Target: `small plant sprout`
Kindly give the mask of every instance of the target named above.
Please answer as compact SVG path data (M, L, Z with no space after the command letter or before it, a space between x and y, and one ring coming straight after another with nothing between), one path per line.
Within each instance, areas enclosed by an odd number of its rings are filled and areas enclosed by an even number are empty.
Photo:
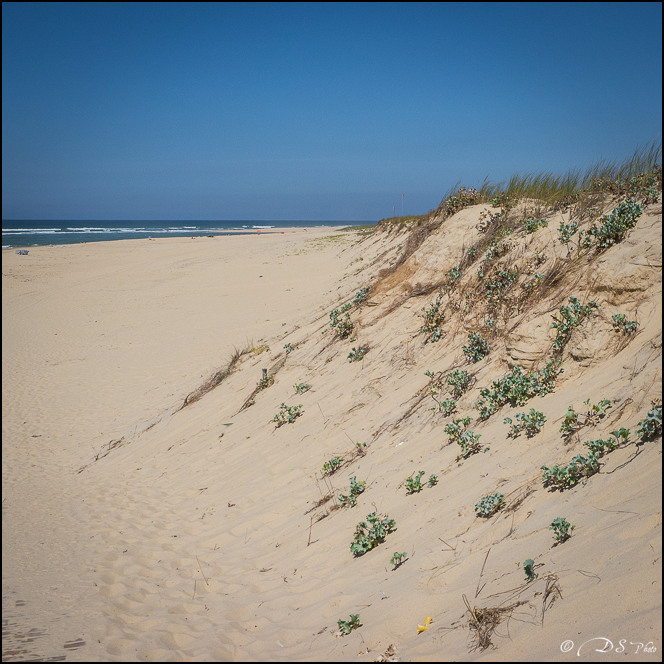
M571 536L571 531L576 527L570 524L564 517L558 517L552 521L549 529L554 531L554 537L557 544L561 544L568 540Z
M421 477L426 473L422 469L414 478L411 474L405 481L405 486L407 490L407 494L411 494L420 492L423 488L421 481Z
M324 463L321 471L324 476L333 474L343 463L344 459L340 457L335 456Z
M577 412L570 406L569 406L566 413L560 428L560 432L565 435L569 435L582 426L579 421L579 416Z
M355 443L356 453L356 454L360 456L364 456L366 453L365 448L367 447L367 443L365 442L361 443L357 442Z
M491 516L504 506L504 495L501 493L495 493L483 497L475 506L475 509L477 516L487 518Z
M612 316L613 323L613 327L615 331L620 332L627 334L631 334L635 332L637 328L637 322L627 320L625 314L620 313Z
M523 562L523 569L526 575L526 581L530 583L538 578L538 574L534 573L534 563L533 559L528 559Z
M644 419L640 421L636 433L641 439L642 443L648 440L652 440L658 435L662 435L662 409L661 400L653 400L651 404L653 408L649 411Z
M462 347L468 361L474 363L478 362L488 354L491 348L483 337L479 334L475 332L470 332L468 339L468 345Z
M276 424L279 427L287 423L293 423L297 417L301 416L303 412L301 404L296 406L288 406L283 403L280 406L280 411L274 416L273 420Z
M355 530L355 534L352 542L350 548L355 557L361 556L384 541L387 535L396 529L396 524L394 519L388 517L380 518L375 511L367 516L367 521L358 523Z
M585 426L591 425L595 426L606 413L607 409L612 406L611 399L601 399L597 404L591 404L588 398L584 403L587 407L586 413L582 416L571 406L569 406L563 420L559 431L565 436L569 436L577 430Z
M350 490L348 495L340 494L339 500L342 507L354 507L357 502L357 496L364 492L366 483L365 481L357 482L355 476L350 478Z
M430 488L434 486L438 483L438 479L436 475L435 474L431 474L427 482L428 487L430 487Z
M311 389L311 384L300 383L295 385L294 386L294 390L295 390L297 394L302 394L307 391Z
M363 358L366 353L368 349L363 347L357 348L353 347L351 351L348 355L348 361L351 362L359 361Z
M611 400L605 398L596 404L590 405L590 399L587 399L584 403L588 408L586 415L586 420L584 424L588 424L595 426L599 421L606 414L606 410L612 406Z
M350 614L350 620L346 621L339 619L338 624L339 629L342 635L346 635L350 634L352 630L359 628L362 624L359 619L359 614Z
M392 557L391 556L390 563L395 567L392 569L397 569L405 561L407 554L406 552L400 553L395 551Z
M291 353L294 349L291 343L288 343L284 345L284 348L287 354Z

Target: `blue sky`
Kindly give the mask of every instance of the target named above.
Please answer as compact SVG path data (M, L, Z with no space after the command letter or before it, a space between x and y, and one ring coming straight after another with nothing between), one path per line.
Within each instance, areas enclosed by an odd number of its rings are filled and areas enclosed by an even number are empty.
M505 180L516 172L560 171L589 166L600 159L621 160L662 135L662 7L660 3L62 3L3 2L2 9L2 213L4 219L91 219L375 220L402 212L415 215L433 209L457 182L472 186Z

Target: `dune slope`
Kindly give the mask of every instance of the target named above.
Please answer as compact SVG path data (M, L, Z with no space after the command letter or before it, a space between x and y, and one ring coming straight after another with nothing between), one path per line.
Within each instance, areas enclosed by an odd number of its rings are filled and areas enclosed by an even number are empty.
M570 222L570 211L548 212L535 230L523 223L532 216L526 202L500 220L490 205L473 205L448 217L439 211L413 227L379 227L371 234L356 233L337 252L345 272L328 304L298 318L296 324L240 349L233 367L193 400L194 385L184 386L174 405L139 423L127 422L127 436L100 443L72 474L87 502L92 562L80 581L96 588L93 657L121 661L357 661L602 660L596 648L614 649L628 660L658 659L661 648L661 431L648 437L642 422L661 405L661 203L648 205L623 240L606 248L580 247L577 234L566 247L559 239L559 227ZM373 514L394 524L367 552L350 551L358 525ZM544 482L547 469L568 467L575 457L578 477L565 480ZM559 543L550 524L560 517L569 522L571 537ZM357 614L361 626L341 635L338 624ZM481 499L495 495L498 511L478 513ZM637 327L622 329L613 317L622 314ZM605 441L593 461L587 441ZM618 201L604 199L602 213L611 213ZM365 489L351 496L351 477ZM406 554L397 566L390 561L394 553Z

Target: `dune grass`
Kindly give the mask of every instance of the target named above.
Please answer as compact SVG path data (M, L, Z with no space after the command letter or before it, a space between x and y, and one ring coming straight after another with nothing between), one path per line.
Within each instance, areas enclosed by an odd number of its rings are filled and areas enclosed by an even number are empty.
M197 401L203 396L218 386L226 378L231 374L243 356L252 351L247 347L241 350L234 348L232 353L225 368L216 371L211 377L195 390L187 395L183 403L178 410L180 410Z
M584 193L606 192L620 194L634 187L645 184L645 178L649 176L649 181L661 189L662 177L661 162L662 152L661 141L657 140L635 150L631 156L621 161L613 161L601 160L586 169L574 168L563 174L557 174L549 171L536 173L515 173L506 182L492 183L487 178L479 188L465 188L458 183L447 192L438 208L452 214L465 205L492 202L498 206L507 202L528 199L536 201L548 206L556 207L573 204Z

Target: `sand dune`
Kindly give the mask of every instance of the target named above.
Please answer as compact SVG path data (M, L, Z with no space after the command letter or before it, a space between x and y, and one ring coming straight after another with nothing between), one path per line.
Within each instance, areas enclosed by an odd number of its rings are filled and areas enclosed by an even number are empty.
M381 228L370 234L324 229L194 240L157 240L35 248L26 256L3 253L3 661L64 657L77 661L301 661L580 660L660 660L661 647L661 435L641 443L635 431L661 393L661 204L649 205L625 240L600 253L569 254L556 235L569 213L554 213L537 233L512 232L496 265L519 272L490 310L478 271L484 251L453 282L447 275L485 235L477 223L487 206L472 206L448 218L433 215L425 228ZM540 371L554 357L552 316L574 296L599 306L573 330L559 355L562 363L552 391L480 419L476 405L482 391L513 370ZM600 459L600 471L561 491L544 487L541 470L588 452L582 442L607 437L621 426L631 429L628 441ZM397 523L384 542L359 557L349 551L357 524L374 512ZM468 416L482 449L465 457L444 431L446 423ZM559 430L569 406L581 412L606 398L606 413L567 439ZM534 408L547 416L540 433L510 437L504 419ZM471 382L449 417L435 402L449 397L447 379L454 369L467 371ZM185 399L236 354L238 362L219 385L183 408ZM441 338L425 343L422 315L440 295ZM462 347L480 330L492 346L487 357L470 363ZM353 332L343 340L330 325L330 313L348 302ZM476 516L475 504L491 493L503 493L505 506L489 519ZM472 620L497 620L488 649L479 648ZM575 526L570 539L556 546L549 524L563 516ZM339 494L348 494L351 476L366 483L354 507L339 507ZM611 317L620 311L639 324L634 335L614 331ZM362 626L342 637L337 622L358 613ZM408 495L404 480L424 470L422 490ZM281 404L301 411L291 422L275 423ZM537 578L527 583L522 564L533 558ZM323 464L337 456L343 465L324 477ZM396 570L389 560L395 551L407 554ZM274 381L257 391L263 368ZM348 361L351 350L367 349L361 361ZM369 285L368 299L355 305L355 295Z

